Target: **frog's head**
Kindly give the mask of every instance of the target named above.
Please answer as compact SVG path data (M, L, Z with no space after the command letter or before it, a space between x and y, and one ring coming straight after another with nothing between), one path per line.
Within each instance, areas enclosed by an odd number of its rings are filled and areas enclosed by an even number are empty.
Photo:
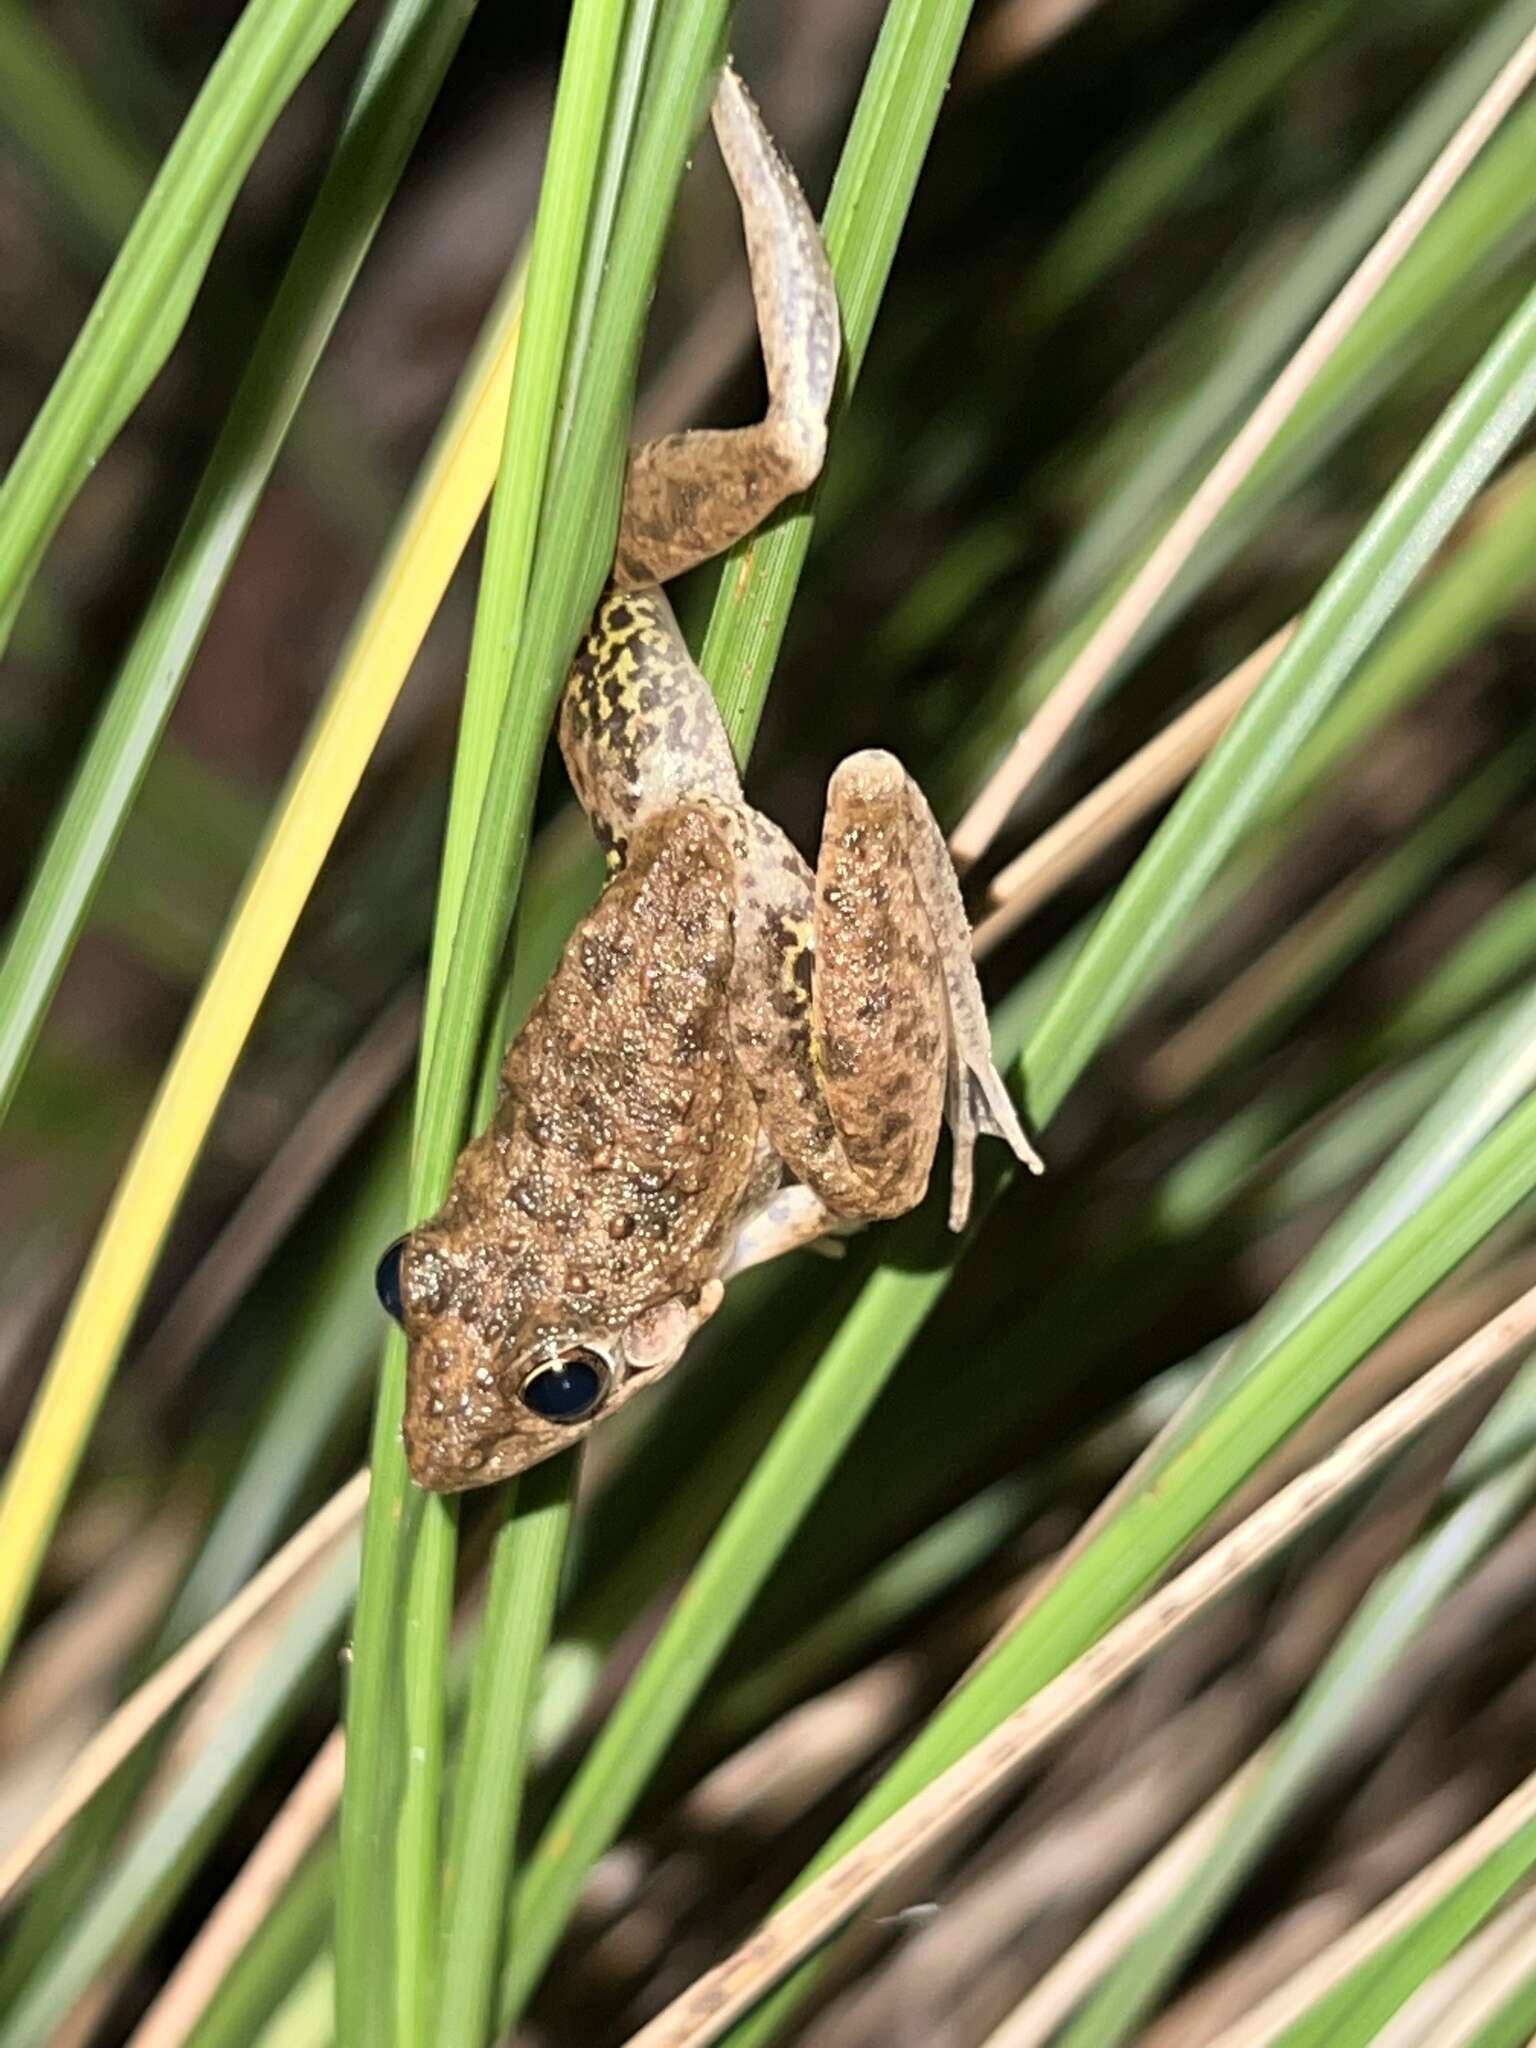
M540 1287L530 1300L516 1255L484 1244L461 1255L430 1226L401 1238L385 1253L376 1274L379 1299L405 1330L409 1346L403 1434L411 1476L420 1487L453 1493L504 1480L565 1449L679 1361L696 1329L717 1309L724 1290L718 1277L637 1310L614 1324L592 1321L588 1303Z

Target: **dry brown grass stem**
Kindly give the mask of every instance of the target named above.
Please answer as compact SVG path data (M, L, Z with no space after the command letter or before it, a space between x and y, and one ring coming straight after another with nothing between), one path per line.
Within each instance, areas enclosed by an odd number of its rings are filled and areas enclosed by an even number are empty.
M344 1767L344 1735L339 1726L328 1736L237 1876L203 1925L130 2038L127 2048L179 2048L189 2037L229 1969L277 1903L301 1861L328 1824L339 1800Z
M1129 830L1184 781L1221 737L1273 664L1296 629L1293 620L1271 636L1034 841L994 878L987 891L987 909L972 934L975 953L985 955L1055 892L1083 871L1110 843Z
M1275 381L1022 731L1006 758L977 796L952 837L952 853L963 872L983 854L1024 791L1117 666L1198 545L1253 470L1319 374L1536 74L1536 33L1525 38L1300 345Z

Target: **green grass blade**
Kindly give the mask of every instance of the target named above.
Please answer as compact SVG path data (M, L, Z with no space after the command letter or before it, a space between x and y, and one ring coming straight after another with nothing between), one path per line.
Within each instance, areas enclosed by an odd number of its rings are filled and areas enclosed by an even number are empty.
M1358 12L1355 0L1296 0L1261 17L1243 38L1161 114L1151 131L1128 148L1061 228L1037 260L1019 294L1020 316L1032 333L1050 325L1081 299L1229 146L1234 135L1293 80L1299 68Z
M719 1655L751 1597L852 1433L860 1397L847 1395L847 1365L801 1397L777 1437L771 1467L759 1465L530 1858L515 1890L509 1956L498 2016L504 2026L520 2008L553 1949L591 1863L617 1832ZM825 231L842 305L850 371L860 362L969 8L957 0L896 0L887 17L827 212ZM757 540L750 575L739 581L728 558L710 639L717 688L728 671L736 680L729 702L737 745L746 747L808 540L809 514L802 511ZM918 1328L936 1283L925 1271L910 1277L905 1304L882 1303L882 1336L899 1346L898 1330ZM854 1317L837 1340L856 1358L870 1339Z
M467 11L424 0L396 0L381 23L359 80L336 150L163 574L152 596L58 818L0 961L0 1118L11 1099L128 811L208 624L298 408L468 20ZM152 195L141 218L154 220L166 199ZM160 194L175 153L154 190Z
M813 1861L800 1884L832 1862L1081 1654L1147 1588L1231 1493L1393 1325L1536 1189L1536 1096L1528 1096L1477 1152L1306 1318L1269 1350L1257 1372L1231 1371L1236 1391L1159 1465L1156 1484L1133 1497L974 1676L956 1691ZM773 2038L816 1968L807 1965L729 2037L735 2048Z
M842 393L852 390L862 364L970 8L954 3L922 8L892 1L854 113L823 223L824 237L835 270L843 336ZM820 483L789 512L724 556L717 595L699 660L712 684L739 759L749 754L807 552L822 487Z
M188 2048L250 2048L290 1987L299 1981L320 1955L332 1921L336 1860L334 1842L329 1841L306 1858L229 1970L188 2039Z
M564 663L603 574L603 501L616 516L620 420L643 306L695 109L690 102L678 127L675 169L644 195L656 212L648 245L617 243L608 283L605 389L591 388L587 431L558 446L558 408L569 381L577 288L587 256L604 149L624 155L626 138L606 133L620 39L630 10L618 0L586 0L572 16L531 260L529 295L486 554L438 905L409 1203L412 1216L430 1212L442 1197L465 1126L492 974L520 879L518 862L552 698L547 671ZM433 2023L446 1626L452 1579L455 1519L450 1504L409 1487L398 1432L404 1385L404 1345L391 1340L380 1383L351 1693L337 1944L338 2037L345 2048L428 2040ZM547 491L566 519L557 539L540 526ZM499 861L487 850L499 831Z
M43 551L82 483L154 377L179 334L226 217L255 152L348 9L351 0L250 0L197 98L52 389L0 488L0 617L9 627Z
M1046 602L1071 616L1116 571L1169 499L1237 420L1391 217L1536 20L1532 0L1511 0L1470 36L1466 46L1433 80L1357 178L1321 231L1308 245L1282 283L1223 346L1211 371L1131 469L1117 478L1114 494L1084 530L1052 582Z
M571 1501L567 1470L550 1460L525 1476L507 1502L507 1516L493 1552L488 1598L471 1688L444 1884L442 1987L435 2038L441 2048L462 2048L488 2039L505 1919L504 1900L511 1872L535 1683L552 1622L556 1590L569 1528Z
M63 54L15 0L0 5L0 118L5 130L37 165L89 232L90 242L115 247L131 226L135 195L150 183L149 170L132 142L92 106L71 75Z
M1158 831L1073 963L1028 1046L1024 1063L1031 1105L1046 1123L1198 901L1201 891L1444 534L1536 407L1536 294L1531 295L1468 380L1320 594L1280 660ZM1357 1298L1363 1275L1397 1260L1403 1312L1526 1193L1533 1161L1519 1149L1536 1131L1536 1110L1528 1101L1459 1171L1250 1372L1242 1350L1220 1389L1237 1388L1212 1415L1200 1404L1193 1435L1159 1465L1157 1486L1132 1501L1016 1635L946 1707L809 1867L824 1867L1086 1646L1157 1573L1244 1475L1358 1358L1385 1328ZM1426 1215L1445 1216L1448 1193L1476 1187L1490 1204L1473 1236L1426 1245L1414 1236ZM731 2037L755 2043L773 2034L810 1973L804 1971ZM1346 1301L1361 1318L1351 1342L1334 1323ZM1282 1380L1293 1345L1320 1376L1313 1382L1294 1361Z

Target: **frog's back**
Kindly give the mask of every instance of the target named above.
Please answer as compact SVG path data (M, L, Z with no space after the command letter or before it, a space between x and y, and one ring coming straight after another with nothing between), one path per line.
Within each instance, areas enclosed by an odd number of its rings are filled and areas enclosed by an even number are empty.
M733 861L718 822L706 808L684 803L647 821L636 832L628 861L572 938L554 977L507 1056L499 1115L510 1171L524 1183L520 1198L544 1210L550 1238L568 1251L559 1285L564 1313L587 1296L614 1322L656 1298L659 1284L685 1285L712 1275L728 1248L734 1219L751 1176L758 1124L755 1102L733 1054L728 1006L733 960Z

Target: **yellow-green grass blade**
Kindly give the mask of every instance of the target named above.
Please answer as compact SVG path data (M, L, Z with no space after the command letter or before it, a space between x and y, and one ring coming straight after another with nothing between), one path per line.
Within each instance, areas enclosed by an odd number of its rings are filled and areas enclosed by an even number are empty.
M166 358L182 327L227 215L256 151L349 7L350 0L250 0L173 144L97 299L94 307L0 488L0 619L8 632L42 553L79 489Z
M0 1643L10 1644L48 1538L159 1250L252 1024L413 658L485 501L506 404L521 304L520 272L514 273L500 297L371 590L205 984L111 1203L0 1496Z
M170 1064L88 1263L0 1496L0 1647L8 1652L42 1554L161 1244L253 1020L427 625L485 499L485 428L500 429L515 343L520 294L514 282L502 296L425 469L420 493L407 509L396 543L385 559L211 972Z
M299 406L470 16L425 0L397 0L379 26L326 175L260 334L193 501L76 773L0 960L0 1117L12 1096L134 797L196 653Z
M377 1344L377 1305L370 1280L376 1248L397 1229L407 1134L398 1115L369 1154L356 1196L331 1226L291 1321L273 1317L274 1386L267 1407L252 1427L219 1508L141 1663L145 1673L163 1663L242 1586L291 1526L344 1410L359 1410ZM70 1829L52 1866L42 1875L9 1933L0 1974L0 2011L10 2006L28 1983L53 1966L76 1900L95 1886L163 1744L159 1732L120 1768Z

